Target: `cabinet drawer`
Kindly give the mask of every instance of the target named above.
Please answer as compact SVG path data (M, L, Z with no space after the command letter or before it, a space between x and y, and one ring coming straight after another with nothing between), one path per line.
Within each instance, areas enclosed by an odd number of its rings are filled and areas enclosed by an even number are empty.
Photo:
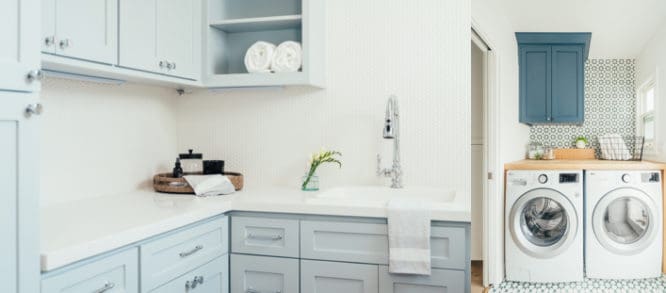
M68 293L91 292L114 292L139 293L138 266L138 252L136 248L127 250L75 268L42 280L42 293Z
M344 222L312 221L301 221L301 257L305 259L313 259L385 264L388 264L388 242L387 225L383 224Z
M299 221L288 219L277 219L254 217L246 217L239 216L232 217L231 246L232 253L241 253L293 257L299 257Z
M206 293L224 293L228 292L228 286L229 282L228 273L228 254L217 258L206 264L150 291L150 293L175 293L179 292Z
M278 292L285 293L299 293L299 260L295 259L274 257L241 255L232 254L230 259L231 265L230 280L231 278L231 293L244 293L267 292L274 293Z
M379 264L388 264L388 230L386 224L316 221L301 221L301 257L307 259L313 259L357 262ZM449 227L433 226L431 230L431 247L432 267L439 268L466 269L466 236L464 227Z
M148 291L204 264L215 258L224 254L228 251L228 217L222 217L174 233L141 246L141 265L142 291Z
M466 268L467 252L467 242L466 231L464 227L440 227L436 226L431 228L431 238L430 242L431 250L431 265L433 268L456 269L464 270Z
M376 292L385 293L378 290L378 269L377 265L358 264L307 260L301 260L301 287L304 293L378 293Z
M453 270L433 269L430 276L415 276L390 274L387 266L379 266L379 292L384 293L412 293L417 292L421 293L436 292L465 292L465 285L466 279L464 271Z

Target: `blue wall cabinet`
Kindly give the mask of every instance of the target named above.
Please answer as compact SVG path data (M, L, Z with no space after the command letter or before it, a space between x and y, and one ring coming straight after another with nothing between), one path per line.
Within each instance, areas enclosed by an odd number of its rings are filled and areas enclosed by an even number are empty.
M581 124L584 120L584 63L588 56L591 33L516 33L519 48L520 82L520 122L528 124L553 123L564 123Z

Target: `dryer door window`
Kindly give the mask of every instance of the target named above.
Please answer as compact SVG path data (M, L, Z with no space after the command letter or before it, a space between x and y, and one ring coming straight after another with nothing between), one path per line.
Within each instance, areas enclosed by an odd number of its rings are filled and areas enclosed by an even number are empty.
M540 188L531 190L522 195L511 207L508 224L514 243L525 253L535 257L548 258L558 255L572 244L578 232L578 213L570 201L561 193L555 190L546 188Z
M655 233L655 226L659 225L655 217L659 214L654 209L655 205L648 195L641 191L631 188L621 188L612 191L604 196L597 204L594 210L592 221L594 232L597 239L604 247L614 252L622 254L632 254L640 251L650 244Z

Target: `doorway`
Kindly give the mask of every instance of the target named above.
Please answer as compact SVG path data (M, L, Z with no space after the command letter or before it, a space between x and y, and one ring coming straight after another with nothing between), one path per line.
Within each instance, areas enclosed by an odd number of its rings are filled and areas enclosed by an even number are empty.
M488 210L488 194L493 194L495 188L493 180L493 170L491 162L495 159L493 150L495 145L494 133L491 121L496 118L491 110L493 105L489 86L492 82L489 77L489 63L493 62L491 49L483 39L472 28L470 45L471 55L470 69L471 79L470 126L471 160L471 248L472 270L472 293L483 292L488 285L488 265L492 260L488 258L487 233L486 228L489 215Z

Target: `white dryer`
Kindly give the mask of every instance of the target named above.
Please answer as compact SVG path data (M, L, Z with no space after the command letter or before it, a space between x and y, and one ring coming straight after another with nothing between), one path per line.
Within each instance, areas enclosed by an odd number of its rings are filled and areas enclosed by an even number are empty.
M586 171L586 242L585 246L586 260L586 276L590 278L619 279L642 278L661 277L662 240L662 185L660 171Z
M512 281L535 282L561 282L580 281L584 280L583 244L583 172L579 171L509 171L507 175L505 221L505 257L506 279Z

